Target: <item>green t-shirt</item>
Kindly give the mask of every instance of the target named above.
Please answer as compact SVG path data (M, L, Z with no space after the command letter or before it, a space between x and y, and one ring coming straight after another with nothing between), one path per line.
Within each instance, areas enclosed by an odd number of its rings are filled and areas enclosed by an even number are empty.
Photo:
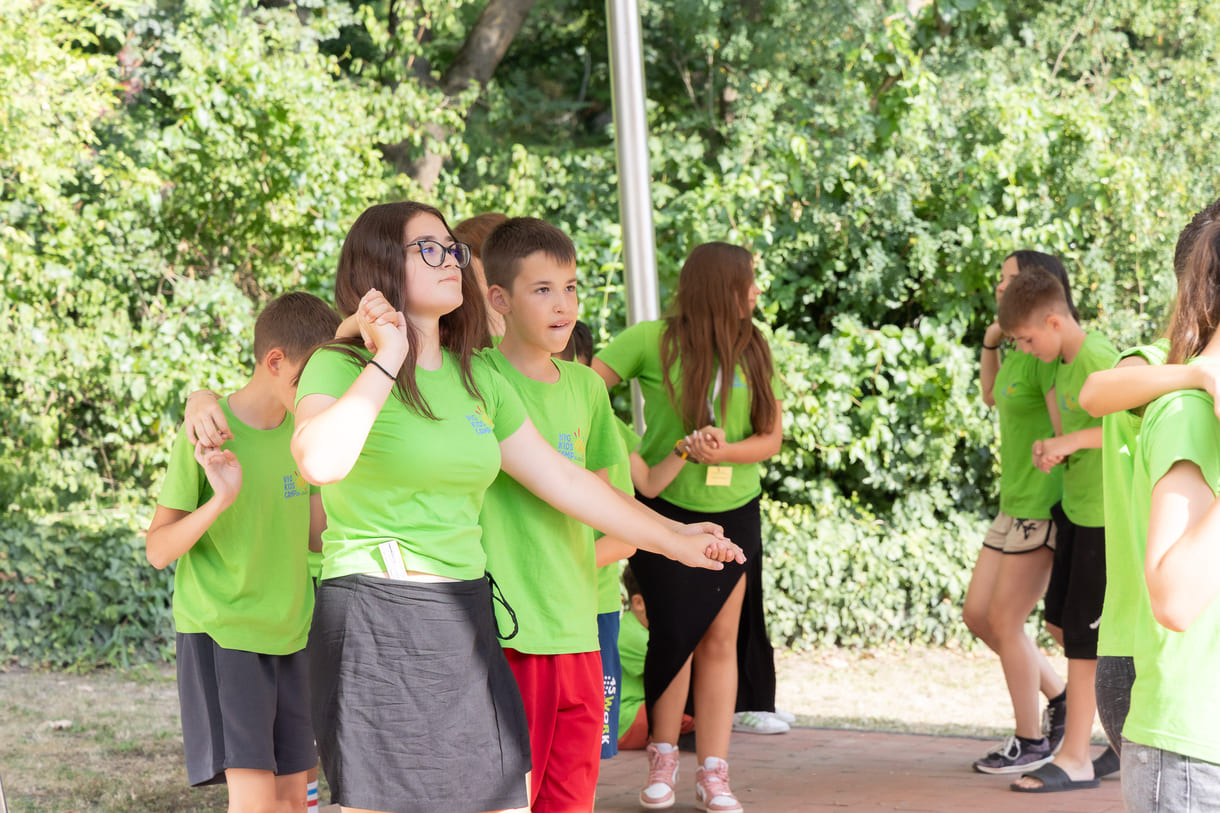
M1133 657L1137 677L1132 690L1130 709L1122 735L1138 743L1214 763L1220 763L1220 694L1216 690L1216 677L1220 672L1220 602L1212 602L1185 632L1172 632L1154 620L1146 591L1137 607ZM1177 461L1188 460L1197 464L1214 494L1220 490L1220 425L1215 416L1212 398L1200 390L1184 390L1165 395L1148 406L1142 426L1133 483L1133 515L1142 548L1146 546L1152 488Z
M234 437L222 446L234 452L242 468L242 486L233 504L222 512L196 543L178 559L174 579L173 613L178 633L205 633L224 648L274 655L287 655L305 648L313 610L313 592L309 585L307 561L310 513L309 484L300 476L289 449L294 425L291 414L274 430L258 430L243 424L232 412L225 398L219 403ZM203 469L194 459L192 446L180 430L174 444L158 503L168 508L192 512L214 495Z
M1136 533L1132 515L1132 485L1142 414L1138 411L1123 411L1103 416L1103 476L1105 507L1106 579L1105 600L1099 628L1098 655L1130 657L1132 653L1134 628L1139 596L1146 594L1143 569L1144 554L1143 535ZM1119 360L1138 355L1152 365L1164 365L1168 351L1168 339L1162 339L1152 345L1132 348L1122 353Z
M1088 375L1099 370L1111 369L1118 356L1117 349L1099 332L1090 332L1071 363L1060 361L1055 378L1055 386L1061 420L1062 430L1065 435L1081 430L1101 426L1101 419L1093 417L1079 405L1079 394ZM1074 524L1084 527L1104 527L1104 499L1102 485L1102 457L1100 448L1079 450L1069 455L1064 464L1062 505L1064 513Z
M641 625L633 612L625 611L621 617L618 645L622 671L622 678L620 684L620 704L619 731L620 737L628 730L645 700L643 673L649 634L648 630Z
M629 495L635 493L631 478L629 455L639 447L641 438L631 427L616 417L615 422L624 446L624 457L622 462L609 467L608 473L611 484ZM598 569L598 615L621 611L622 604L619 586L621 570L621 562L614 562ZM595 532L595 539L601 535Z
M483 578L486 567L478 518L485 492L500 469L499 442L513 434L527 418L520 400L500 375L476 356L471 367L483 404L471 396L462 385L459 363L446 351L441 367L433 371L416 367L416 384L438 420L431 420L410 410L392 392L376 417L358 459L344 479L321 487L328 525L323 534L322 579L388 570L377 547L384 541L397 540L406 569L464 580ZM344 394L364 367L340 351L324 348L314 354L302 372L297 398L317 393L338 397Z
M681 417L670 400L664 381L660 355L660 341L665 328L665 321L640 322L626 329L596 355L623 380L638 379L644 399L645 432L640 454L651 467L672 451L675 442L687 434ZM661 495L668 502L691 511L720 512L740 507L761 493L759 464L723 464L731 470L731 483L726 486L707 486L708 467L690 461ZM743 368L735 369L724 427L727 442L737 442L755 433L750 421L750 396ZM681 362L679 358L671 372L675 385L675 398L681 402ZM713 406L718 426L726 392L716 395ZM777 378L772 378L772 386L777 398L781 397ZM709 387L708 398L712 397L715 386L714 380Z
M1012 517L1024 519L1050 519L1050 509L1062 496L1062 473L1058 466L1049 474L1043 473L1032 463L1032 447L1035 441L1052 437L1054 432L1047 406L1046 395L1054 386L1056 365L1042 362L1032 355L1018 350L1007 351L997 372L993 392L1000 423L1000 465L1001 475L1000 510Z
M488 569L517 617L518 634L503 644L524 653L544 655L591 652L599 649L597 625L597 578L592 529L549 505L502 471L487 492L480 518ZM589 368L573 362L554 361L560 375L556 383L540 382L520 374L497 348L481 353L489 365L496 369L519 395L534 426L550 444L571 461L593 472L624 462L626 453L615 425L613 412L603 380ZM511 630L512 622L502 605L495 605L500 629Z

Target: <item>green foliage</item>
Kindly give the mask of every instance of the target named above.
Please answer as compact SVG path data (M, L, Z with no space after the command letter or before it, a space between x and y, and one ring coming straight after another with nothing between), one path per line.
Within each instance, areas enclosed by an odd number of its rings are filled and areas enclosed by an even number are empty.
M974 351L961 345L952 330L927 319L910 328L886 326L878 330L865 329L855 317L843 315L813 349L794 341L782 330L772 338L777 368L784 386L785 444L780 456L768 466L769 493L791 503L817 504L825 500L828 487L838 501L864 505L873 512L888 514L894 501L909 500L912 494L923 494L934 508L931 516L949 520L965 506L980 506L994 466L989 444L994 429L974 390Z
M900 501L886 519L878 518L857 502L834 498L834 485L822 483L824 500L812 506L767 501L762 508L765 560L764 579L769 632L774 644L797 648L820 645L875 646L895 640L926 643L969 642L972 637L961 620L961 609L971 569L986 523L960 514L949 516L930 494L914 494Z
M786 444L765 475L777 539L774 600L786 640L874 641L889 635L937 640L959 636L956 604L979 522L995 509L994 429L976 392L977 343L994 314L993 282L1000 260L1013 249L1032 246L1064 257L1085 319L1123 346L1150 339L1164 322L1175 283L1168 267L1178 229L1218 193L1211 184L1220 6L1200 0L938 1L650 0L641 4L658 260L663 302L688 251L699 242L726 239L753 248L785 397ZM252 317L266 298L295 287L327 295L345 228L369 202L426 194L397 169L440 136L451 162L428 198L456 218L488 209L547 217L574 236L585 286L584 315L604 342L626 323L604 9L597 0L538 3L488 87L447 96L433 86L458 52L483 2L358 3L314 0L283 8L247 0L140 4L125 0L10 0L0 22L0 272L2 276L0 370L0 506L23 519L23 545L56 546L58 529L39 515L148 502L188 391L202 385L231 390L247 374Z
M101 665L125 667L133 663L171 658L175 646L170 605L172 570L156 571L145 562L143 538L135 530L140 521L128 512L100 514L81 514L34 520L7 519L0 527L0 663L14 662L26 667L85 668Z

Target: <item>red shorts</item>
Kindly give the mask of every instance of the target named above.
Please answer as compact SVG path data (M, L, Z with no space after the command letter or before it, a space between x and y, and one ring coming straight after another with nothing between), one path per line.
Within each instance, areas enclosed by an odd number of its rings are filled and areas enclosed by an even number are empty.
M505 647L504 653L517 680L526 712L533 765L530 784L531 808L534 813L587 813L593 809L599 768L603 724L604 684L599 652L550 655L530 655Z

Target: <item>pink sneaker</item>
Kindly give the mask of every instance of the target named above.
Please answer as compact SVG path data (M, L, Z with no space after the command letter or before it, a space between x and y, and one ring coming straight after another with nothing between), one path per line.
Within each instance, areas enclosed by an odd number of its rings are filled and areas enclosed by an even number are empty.
M697 809L709 813L743 813L743 808L730 789L728 779L728 766L726 761L710 756L704 764L714 764L714 767L697 768L695 792Z
M649 762L649 771L648 782L639 797L641 807L647 810L667 809L673 806L675 802L674 786L676 782L679 764L679 753L676 748L671 753L661 753L655 744L650 743L646 748Z

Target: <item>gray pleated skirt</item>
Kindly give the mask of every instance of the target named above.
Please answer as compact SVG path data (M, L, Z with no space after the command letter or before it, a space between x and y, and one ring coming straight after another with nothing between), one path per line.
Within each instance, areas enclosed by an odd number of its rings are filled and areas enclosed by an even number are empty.
M310 643L312 712L319 753L335 804L397 813L472 812L527 806L525 775L531 769L528 729L520 694L497 639L489 589L486 580L436 583L398 582L373 576L355 575L320 582Z

